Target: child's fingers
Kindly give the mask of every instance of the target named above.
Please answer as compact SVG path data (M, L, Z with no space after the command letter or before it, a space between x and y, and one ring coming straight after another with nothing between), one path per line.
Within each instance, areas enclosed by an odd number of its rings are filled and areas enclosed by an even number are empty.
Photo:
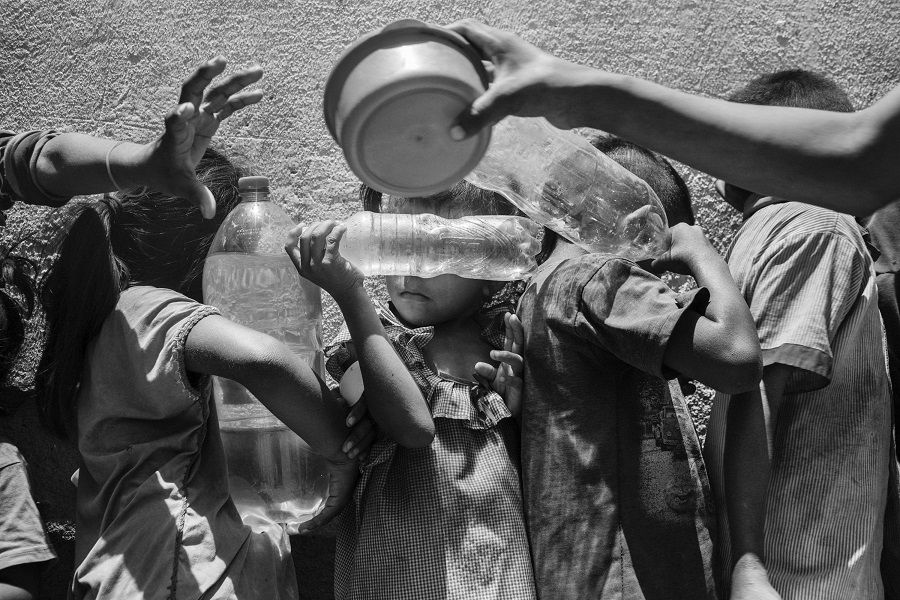
M179 100L179 104L188 102L195 106L199 106L202 99L204 91L214 78L223 72L226 66L226 62L223 56L217 56L199 66L195 71L182 85Z
M220 110L228 103L229 99L249 85L253 84L263 77L263 69L259 66L254 66L237 72L221 83L211 88L205 96L201 110L210 114L214 114Z
M518 317L515 313L508 313L507 322L507 339L512 338L512 342L511 346L508 350L512 352L520 354L524 345L524 327Z
M519 354L514 352L497 350L492 350L490 353L491 358L507 365L511 368L513 374L519 376L522 372L524 368L524 362L522 356Z
M479 362L475 364L473 371L473 376L476 381L487 389L494 389L494 382L498 372L496 368L489 364L483 362Z
M371 419L363 419L356 425L352 429L350 433L342 446L342 451L352 459L359 453L359 448L363 440L367 438L370 434L374 435L374 425Z
M309 237L310 266L317 266L321 264L324 254L328 235L335 225L335 221L323 221L312 226Z
M336 261L340 256L340 242L346 231L346 227L342 224L338 224L326 235L325 250L325 259L329 261Z
M352 427L364 417L367 413L366 401L358 401L353 406L347 416L345 422L348 427Z
M190 133L188 122L195 114L195 110L193 105L189 103L182 103L177 106L167 113L164 123L167 134L170 135L176 146L183 144L189 139Z
M264 96L263 91L255 90L236 94L230 97L225 105L215 114L216 120L220 123L237 111L248 106L255 104L261 101Z
M301 253L299 249L301 235L304 229L304 224L298 224L289 230L284 247L284 249L297 270L300 271L302 260Z

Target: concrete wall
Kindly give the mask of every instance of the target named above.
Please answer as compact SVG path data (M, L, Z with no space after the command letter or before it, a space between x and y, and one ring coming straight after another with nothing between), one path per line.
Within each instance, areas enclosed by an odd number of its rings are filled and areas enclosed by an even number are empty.
M309 221L325 217L341 217L355 210L356 183L327 132L321 113L322 88L330 68L344 46L361 34L396 19L414 17L441 25L469 15L519 33L535 44L571 60L647 78L688 91L714 96L724 95L758 73L790 67L810 68L829 74L848 91L858 107L866 106L900 82L900 0L775 0L767 2L679 0L540 1L504 0L419 1L253 0L244 2L133 0L0 0L0 128L15 129L52 127L141 141L153 138L160 131L160 117L175 101L180 80L201 60L223 53L236 67L258 62L266 69L264 102L228 120L217 137L226 149L243 154L278 187L277 198L295 218ZM39 497L51 521L60 524L71 518L72 488L65 482L76 461L65 445L37 432L32 409L27 403L20 415L0 425L0 431L18 440L32 463ZM699 219L723 250L737 217L711 199L710 179L683 168L696 199ZM327 595L327 564L306 562L304 576L309 582L304 597ZM15 210L8 231L35 225L41 211ZM50 598L59 594L70 567L62 560L46 592ZM320 558L319 546L302 541L304 558ZM328 303L330 329L335 323L334 307Z

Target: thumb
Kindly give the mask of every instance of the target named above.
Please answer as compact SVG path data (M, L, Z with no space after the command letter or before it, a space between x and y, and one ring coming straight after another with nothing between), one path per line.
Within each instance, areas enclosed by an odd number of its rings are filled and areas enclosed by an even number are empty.
M483 129L494 124L509 114L508 103L502 95L497 92L495 87L491 87L483 94L474 100L472 104L457 117L450 129L450 137L457 141L473 136Z
M216 202L212 192L198 181L194 180L191 184L186 197L194 205L199 206L201 213L205 219L211 219L215 217L216 213Z

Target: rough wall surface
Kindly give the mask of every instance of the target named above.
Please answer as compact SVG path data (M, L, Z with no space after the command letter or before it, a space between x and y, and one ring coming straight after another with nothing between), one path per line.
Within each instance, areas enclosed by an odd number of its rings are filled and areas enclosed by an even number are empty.
M487 0L434 1L250 0L246 2L133 0L0 0L0 127L12 130L49 127L143 141L160 132L162 114L175 102L179 82L200 61L221 53L236 67L257 63L266 69L264 102L226 121L217 137L220 147L245 155L258 173L271 177L279 200L298 221L343 216L356 210L356 182L323 124L321 100L325 79L341 49L361 34L396 19L414 17L441 25L468 16L517 32L535 44L573 61L648 78L683 90L722 97L758 73L799 66L828 74L847 90L857 107L865 107L900 82L900 0L774 0L767 2L676 0L543 1ZM27 405L15 419L0 425L0 430L17 440L33 465L38 495L51 521L71 519L72 488L65 482L75 465L74 455L59 442L35 433L33 410ZM694 194L699 221L723 251L738 217L710 196L710 178L682 168ZM41 219L39 210L15 210L8 232ZM319 573L303 597L327 594L327 575ZM68 567L62 560L57 582L48 586L47 597L57 596ZM329 331L337 321L333 305L327 303Z

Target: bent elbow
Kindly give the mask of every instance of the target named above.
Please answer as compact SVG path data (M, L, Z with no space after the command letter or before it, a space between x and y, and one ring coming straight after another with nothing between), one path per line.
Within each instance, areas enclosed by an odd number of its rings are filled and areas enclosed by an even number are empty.
M430 446L434 439L435 435L435 430L433 421L418 425L407 429L400 435L395 438L398 444L406 448L424 448Z
M747 392L757 388L763 374L763 368L761 355L758 343L742 345L732 348L728 355L727 363L722 371L721 381L717 389L722 392L730 395Z

